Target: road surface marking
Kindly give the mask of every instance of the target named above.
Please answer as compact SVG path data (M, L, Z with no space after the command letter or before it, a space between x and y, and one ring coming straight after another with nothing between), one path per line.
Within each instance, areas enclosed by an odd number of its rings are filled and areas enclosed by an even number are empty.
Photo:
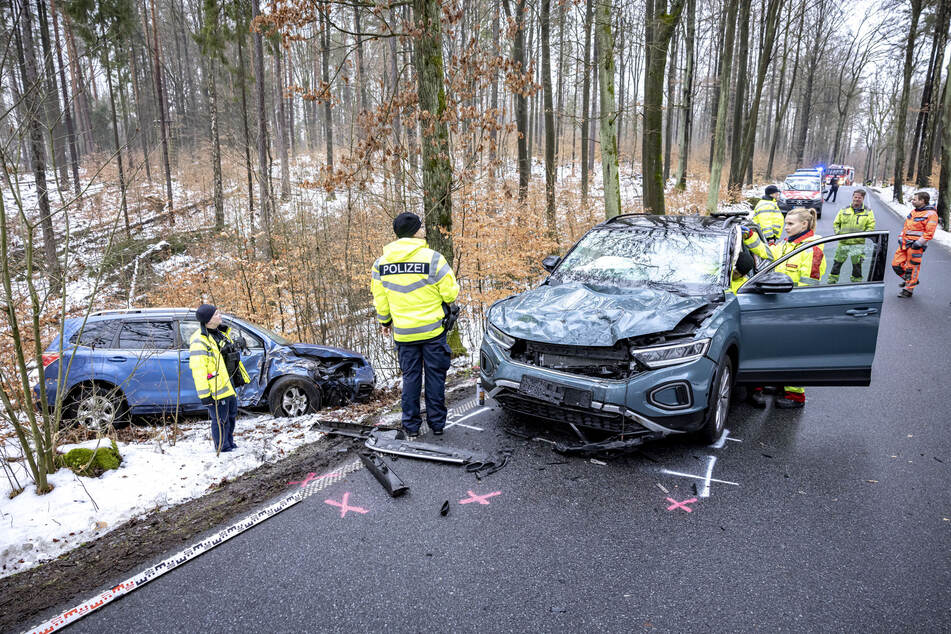
M470 418L491 410L491 408L483 406L467 414L456 420L447 423L446 427L457 425L478 431L484 431L484 429L476 426L462 424L461 422Z
M724 429L721 434L717 441L709 446L709 448L718 449L723 448L728 438L730 433L729 429Z
M471 497L459 501L459 504L467 504L475 502L479 503L481 505L490 505L488 498L495 496L500 495L502 491L497 491L482 495L478 495L470 490L466 491Z
M669 497L665 499L673 504L667 507L667 510L673 510L679 508L689 513L691 513L693 509L692 509L686 505L691 504L697 502L697 498L692 498L679 502Z
M330 499L325 500L326 504L338 507L340 508L340 516L341 518L345 517L347 513L351 511L362 514L368 513L368 510L361 507L353 506L349 505L349 499L350 493L346 491L343 495L341 503Z
M329 477L339 475L339 473L334 473L318 476L313 472L309 472L304 480L300 481L289 481L287 485L296 484L300 484L301 488L305 487L312 481L318 480Z
M708 462L703 486L699 494L700 498L706 498L710 496L710 482L716 458L715 456L708 456Z

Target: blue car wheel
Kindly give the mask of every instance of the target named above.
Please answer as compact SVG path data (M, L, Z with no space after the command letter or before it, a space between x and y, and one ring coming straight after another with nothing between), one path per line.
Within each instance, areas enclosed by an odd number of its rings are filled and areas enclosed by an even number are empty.
M315 385L307 380L291 376L285 376L278 379L272 387L268 397L268 403L272 415L279 417L295 417L314 412L321 408L321 393Z

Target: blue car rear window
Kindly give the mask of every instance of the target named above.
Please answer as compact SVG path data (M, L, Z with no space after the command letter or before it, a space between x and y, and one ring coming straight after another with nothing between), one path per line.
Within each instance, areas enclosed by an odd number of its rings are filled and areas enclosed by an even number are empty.
M78 329L73 333L69 340L71 344L97 348L110 347L113 343L114 338L119 325L119 320L102 320L104 321L87 322L85 326L81 331Z

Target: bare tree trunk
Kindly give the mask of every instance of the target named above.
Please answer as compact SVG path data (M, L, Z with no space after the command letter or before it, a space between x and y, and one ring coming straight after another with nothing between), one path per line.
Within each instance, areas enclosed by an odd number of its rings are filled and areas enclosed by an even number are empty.
M236 35L238 56L238 81L240 85L241 117L244 145L245 164L248 192L248 204L251 231L253 235L255 225L254 214L253 173L250 149L251 142L248 115L245 66L243 49L246 28L242 28ZM242 20L239 24L243 24Z
M788 50L784 49L783 60L779 76L780 80L780 86L784 88L783 92L785 96L780 95L780 104L776 111L776 115L773 124L773 137L771 142L765 177L769 181L772 177L772 172L774 164L774 160L781 129L781 122L785 118L792 93L792 86L785 87L786 71L788 56ZM800 42L797 37L795 57L791 76L795 78L799 66L800 46ZM804 22L805 14L804 10L801 10L798 32L802 32Z
M668 56L667 79L667 102L664 132L664 148L663 179L665 184L670 179L670 174L676 95L677 60L679 43L676 28L671 39L670 52Z
M452 166L450 156L448 127L444 118L447 108L444 84L440 0L413 0L413 13L416 26L421 32L414 40L414 63L416 70L422 125L423 193L425 227L429 245L444 256L451 266L454 258L452 235Z
M550 239L557 240L557 229L555 203L555 128L553 108L550 50L550 38L551 0L542 0L541 9L541 19L542 78L544 94L545 154L546 194L546 217Z
M282 62L282 46L278 44L274 53L275 61L275 91L278 102L278 111L277 115L278 123L279 149L281 168L281 200L287 200L290 195L290 181L288 147L289 143L288 139L287 120L285 106L286 99L284 94Z
M752 160L755 147L755 138L759 112L765 80L772 57L783 0L770 0L766 13L762 46L758 63L756 81L753 93L752 103L742 136L742 142L736 167L737 175L742 179L743 173L752 169ZM731 187L742 188L742 182L734 182ZM731 164L731 177L734 170Z
M116 155L120 193L120 201L121 209L125 225L126 237L131 239L131 228L128 213L126 190L126 184L122 156L122 146L120 142L119 132L115 104L115 99L112 76L112 69L107 66L104 70L106 75L109 94L110 109L112 122L114 146Z
M582 109L580 141L581 165L581 191L582 205L586 205L588 192L588 158L589 146L588 142L589 128L589 123L588 119L590 110L589 105L591 86L590 76L591 36L591 31L593 19L593 10L594 0L586 0L586 6L584 22L584 45L582 59Z
M327 91L323 98L326 157L327 174L332 174L334 169L333 123L329 87L330 83L329 68L330 26L329 13L331 4L327 3L322 3L320 10L321 19L323 23L322 34L321 63L322 80Z
M64 31L70 63L71 88L73 96L73 100L76 105L79 133L79 140L85 145L84 152L94 151L95 146L90 121L88 96L86 92L86 84L81 63L77 53L68 16L64 12Z
M749 51L749 39L751 3L744 0L739 8L738 23L736 28L740 39L737 63L736 83L733 96L734 106L732 122L731 163L728 178L728 188L732 201L737 196L741 188L745 170L745 166L742 162L742 139L744 128L744 109L746 105L747 73L747 66Z
M527 196L527 192L530 179L530 163L528 153L528 107L525 89L516 90L514 97L516 113L517 143L519 182L518 192L519 201L524 202ZM527 69L525 54L525 35L524 30L525 0L518 0L515 9L515 14L512 16L510 0L503 0L503 6L507 15L514 18L517 26L512 45L512 56L517 72L525 73Z
M155 0L150 0L151 4L152 31L153 39L153 55L155 67L154 76L156 99L160 117L161 135L164 168L165 172L168 213L170 224L175 225L174 209L169 155L167 109L164 94L161 57L161 50L158 37L157 20L155 8Z
M270 191L269 139L267 125L267 102L266 98L262 35L256 28L253 35L254 43L253 60L257 96L258 144L259 192L261 215L261 227L264 232L264 242L263 254L266 260L273 259L273 249L271 233L271 221L272 201ZM252 18L252 24L259 14L258 0L251 0Z
M43 139L42 124L38 117L41 110L40 92L41 88L37 70L32 30L33 27L29 1L21 3L20 28L15 37L23 91L23 110L29 132L29 146L44 244L44 253L46 261L46 273L52 290L61 288L60 269L56 251L55 236L52 223L46 177L46 153Z
M141 150L143 154L143 163L145 170L147 180L151 183L152 179L149 152L148 129L144 112L143 101L139 87L136 48L134 42L130 48L130 72L132 76L133 84L133 98L135 103L135 107L137 126L136 132L140 141Z
M696 25L696 0L687 0L687 18L685 44L686 52L686 66L682 90L681 107L683 115L679 138L679 156L677 172L675 177L676 183L675 188L681 191L686 191L686 176L693 111L693 90Z
M942 99L941 130L941 139L937 139L940 153L940 166L937 207L942 224L945 230L951 229L951 183L951 59L949 59L944 86L944 91Z
M494 180L496 176L496 164L498 157L498 131L496 126L492 126L490 130L489 167L489 177ZM500 11L500 0L496 0L495 7L493 14L493 53L497 56L501 56ZM492 70L490 105L494 116L500 118L499 107L498 76L497 70Z
M70 162L73 180L74 193L78 195L81 190L78 169L79 157L76 139L75 128L72 116L62 55L62 48L60 42L59 29L56 5L50 0L50 12L52 16L54 38L59 74L59 80L64 108L63 111L67 135L67 140L70 153Z
M933 71L927 79L925 89L928 94L928 100L922 99L924 120L922 132L922 138L918 160L918 172L917 185L922 188L929 187L933 168L933 163L936 138L937 124L940 119L941 89L941 70L944 60L944 52L948 39L949 23L951 23L951 0L939 0L939 5L936 17L936 27L933 48L936 52L936 59Z
M642 138L643 206L648 213L665 214L662 150L662 103L664 87L664 74L670 41L684 8L685 0L675 0L667 13L667 0L647 0L645 55L644 129Z
M726 118L729 98L729 86L732 67L733 45L737 16L737 0L728 0L724 16L726 27L721 56L716 126L713 135L714 147L707 203L707 210L710 214L716 211L719 199L719 189L721 180L725 149Z
M354 26L356 41L356 50L358 77L358 83L360 103L359 107L361 112L365 112L368 108L366 84L366 74L364 62L364 57L363 38L361 26L361 7L355 4L353 8L354 14Z
M599 0L596 30L599 46L600 56L598 62L600 97L600 130L601 152L606 218L611 218L620 214L620 197L617 128L617 115L614 84L615 72L612 30L611 26L612 0Z
M913 68L913 59L918 27L918 23L922 7L922 0L910 0L911 12L911 22L908 30L903 73L903 85L897 113L897 121L895 131L895 158L893 192L893 199L903 204L903 175L905 154L904 149L904 142L908 105L910 97L910 85Z
M62 188L69 188L69 168L66 157L66 149L64 143L65 133L63 127L63 111L60 107L58 93L57 81L50 38L46 3L42 0L37 0L37 9L38 23L44 64L46 88L44 98L44 103L52 150L56 166L59 172L59 181Z

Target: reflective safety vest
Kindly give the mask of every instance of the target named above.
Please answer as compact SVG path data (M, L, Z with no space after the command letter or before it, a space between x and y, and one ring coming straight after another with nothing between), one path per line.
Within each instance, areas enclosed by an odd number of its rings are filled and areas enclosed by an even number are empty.
M784 218L778 205L775 200L769 198L760 200L754 208L752 219L762 230L765 238L771 244L778 240L782 232L784 223Z
M924 243L933 239L939 220L935 207L930 205L919 209L912 209L906 217L899 239L899 248L908 248L911 243L921 239Z
M208 331L203 325L194 332L190 339L189 346L189 366L192 372L197 392L200 399L210 397L217 401L236 394L218 343L211 334L204 334L203 330ZM218 332L223 335L223 342L233 343L230 337L230 328L223 324L218 327ZM250 383L250 377L239 359L238 369L245 384Z
M745 275L737 278L737 277L731 275L730 284L730 292L734 294L739 290L739 288L749 280L749 276Z
M401 238L384 246L383 255L373 264L371 286L377 319L380 324L393 327L394 337L397 342L410 342L431 339L441 334L444 330L442 323L445 316L442 304L455 302L460 290L453 272L445 258L439 253L427 247L424 240L413 238Z
M875 229L876 224L874 212L866 206L855 210L851 205L839 211L833 223L835 234L853 233L871 231ZM841 244L851 245L858 244L864 244L865 238L853 238L851 239L842 239Z
M744 228L743 237L743 245L754 255L764 260L772 260L772 254L768 245L764 244L755 230Z
M816 246L811 249L807 249L787 260L776 267L776 271L788 275L797 286L818 285L826 269L826 260L821 246ZM785 241L772 247L773 254L777 260L798 248L803 244L821 238L810 231L792 241Z

